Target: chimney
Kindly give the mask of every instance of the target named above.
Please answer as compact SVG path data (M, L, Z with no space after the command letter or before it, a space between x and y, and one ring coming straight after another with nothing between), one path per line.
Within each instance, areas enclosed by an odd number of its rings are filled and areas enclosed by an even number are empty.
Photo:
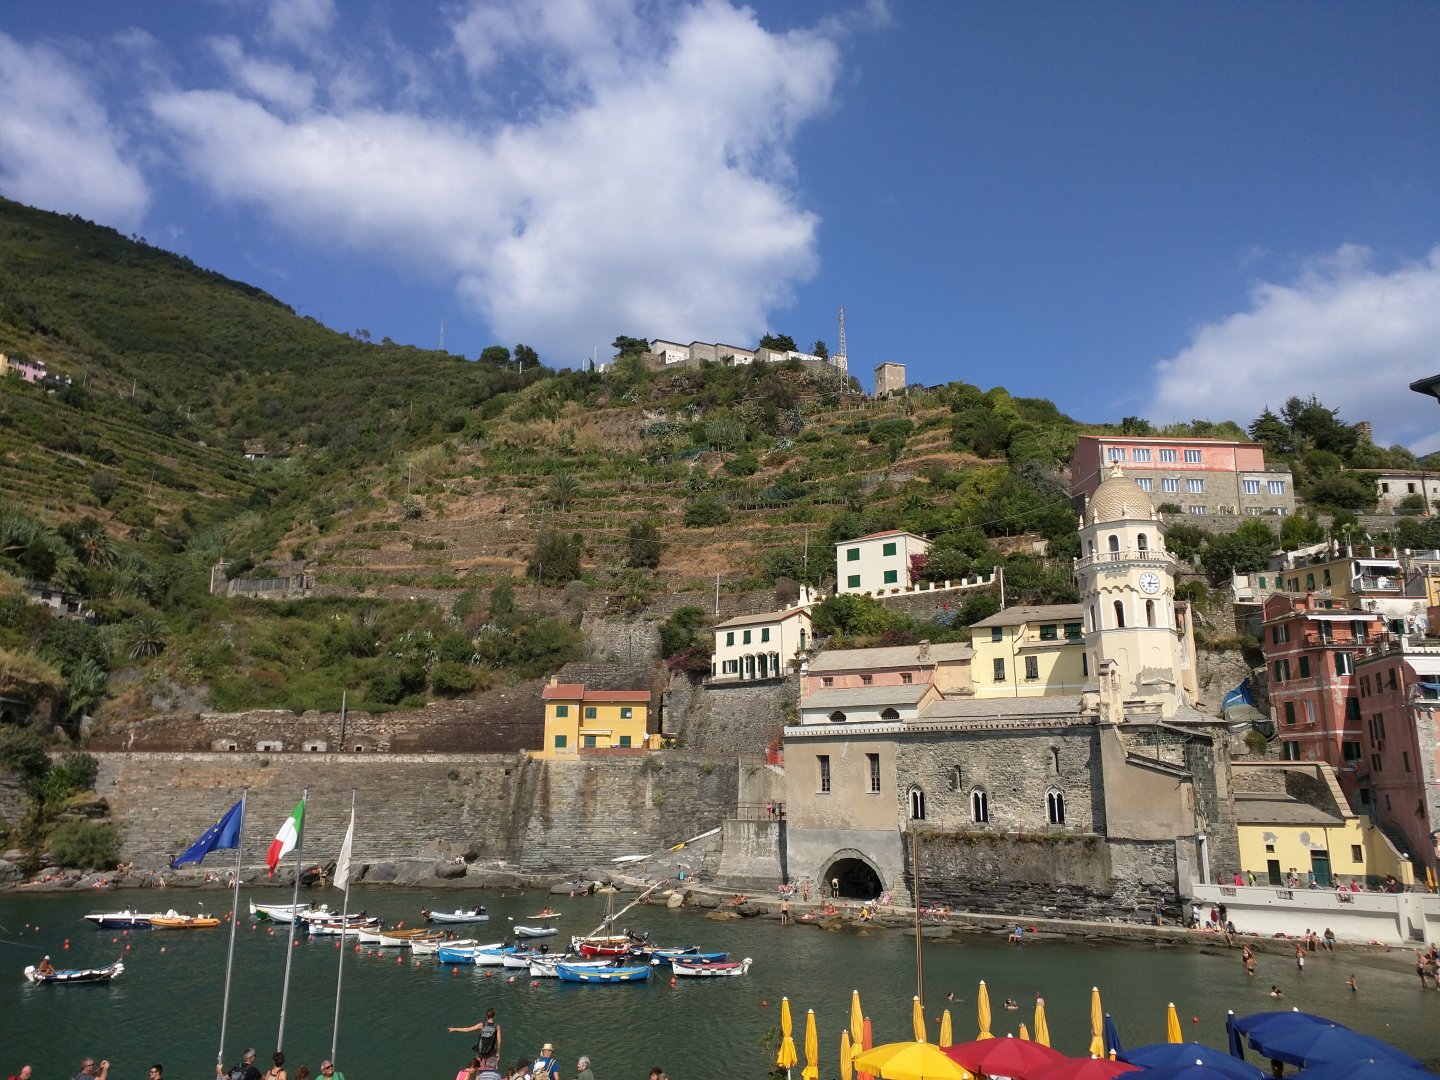
M549 686L554 687L558 686L558 675L552 674L549 679Z
M927 639L922 639L918 644L917 658L919 662L924 663L930 662L931 656L931 642Z

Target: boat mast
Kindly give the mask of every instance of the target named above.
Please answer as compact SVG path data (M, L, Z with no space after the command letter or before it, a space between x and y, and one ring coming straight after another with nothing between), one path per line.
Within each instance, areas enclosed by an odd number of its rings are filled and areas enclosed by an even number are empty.
M276 1043L277 1051L282 1051L288 998L288 992L294 949L295 928L299 920L298 890L300 883L303 852L303 844L306 827L305 820L308 815L308 788L303 788L301 804L302 809L295 854L295 874L292 898L292 917L290 922L278 1033ZM344 935L342 926L341 950L343 954Z
M248 794L248 786L242 788L241 809L241 823L236 845L236 860L232 906L231 923L224 986L219 1047L217 1051L217 1065L223 1065L223 1058L228 1019L228 1009L232 980L233 958L238 920L241 862L246 801Z
M352 806L350 824L336 869L337 875L343 876L344 898L342 905L341 934L337 972L337 986L331 1057L332 1064L337 1062L338 1033L341 1002L341 988L343 980L343 961L346 953L344 932L348 924L348 904L350 888L350 867L355 819L356 788L352 788Z

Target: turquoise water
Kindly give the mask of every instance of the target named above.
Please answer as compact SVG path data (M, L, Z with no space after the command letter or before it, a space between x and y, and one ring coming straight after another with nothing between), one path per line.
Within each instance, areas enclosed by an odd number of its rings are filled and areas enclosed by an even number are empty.
M651 905L632 911L623 921L662 942L720 949L756 960L747 978L597 987L515 978L502 969L448 968L392 950L347 950L338 1062L349 1080L398 1076L449 1080L465 1060L474 1036L447 1035L446 1026L475 1023L488 1005L499 1011L507 1063L553 1041L567 1080L579 1055L589 1055L601 1080L642 1079L655 1064L676 1080L765 1076L783 994L791 998L802 1057L805 1011L816 1011L822 1077L838 1076L838 1047L852 989L859 989L878 1042L909 1038L916 965L914 938L894 931L862 935L764 921L720 922ZM1234 952L1038 941L1014 948L996 936L966 936L958 942L927 942L923 958L931 1040L949 992L957 1042L974 1036L976 984L988 980L997 1035L1031 1023L1034 995L1044 994L1054 1046L1081 1054L1088 1044L1089 989L1097 985L1127 1044L1163 1040L1166 1002L1176 1001L1188 1036L1223 1047L1226 1008L1241 1014L1272 1008L1271 982L1285 988L1283 1004L1326 1015L1394 1043L1432 1064L1440 1064L1440 997L1403 968L1367 967L1348 957L1311 957L1303 976L1284 957L1260 955L1258 977L1248 981ZM0 1077L30 1062L41 1080L71 1075L86 1054L111 1059L113 1080L142 1080L151 1062L164 1062L168 1080L202 1080L212 1075L218 1040L228 930L102 932L81 921L84 913L133 905L229 910L227 893L125 891L116 895L0 896ZM226 1054L227 1067L247 1044L256 1046L263 1065L275 1047L286 945L284 932L241 916ZM315 1072L330 1046L339 951L331 938L295 946L285 1043L291 1071L304 1062ZM486 903L493 914L485 940L499 939L509 917L522 921L553 897L376 889L352 892L352 907L416 925L421 908ZM126 974L107 986L30 987L21 970L48 951L60 966L97 966L124 955ZM604 912L601 899L561 898L560 935L590 931ZM288 903L289 893L276 890L241 897ZM1019 1013L1000 1008L1007 996L1023 1003ZM1353 995L1343 983L1353 970L1361 988Z

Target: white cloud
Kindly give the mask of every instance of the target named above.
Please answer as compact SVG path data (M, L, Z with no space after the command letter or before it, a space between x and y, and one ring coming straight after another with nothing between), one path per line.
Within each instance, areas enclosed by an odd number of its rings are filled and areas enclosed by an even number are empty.
M1156 365L1156 391L1146 414L1161 423L1198 417L1250 421L1268 404L1276 409L1291 395L1315 395L1349 422L1371 420L1378 444L1404 443L1420 454L1440 450L1440 413L1434 401L1409 391L1409 383L1440 370L1440 247L1433 248L1425 258L1383 271L1375 269L1374 253L1361 246L1345 245L1308 263L1292 283L1261 282L1251 287L1250 308L1198 329L1189 348Z
M280 40L303 49L308 49L316 44L335 25L336 11L333 0L271 0L268 13L268 22L271 33Z
M482 101L507 101L504 118L476 107L450 119L410 104L342 104L331 95L329 112L303 107L284 79L264 82L247 73L232 90L167 90L151 96L150 106L190 171L224 199L259 205L277 221L317 242L337 241L406 258L449 276L462 296L482 313L501 340L530 342L557 364L576 360L617 333L745 340L764 330L769 311L788 302L793 286L815 274L817 218L794 202L789 146L798 127L828 106L840 59L833 32L768 33L751 11L715 1L640 9L641 0L559 0L552 4L473 4L453 22L452 64L464 67ZM518 107L508 101L515 69L527 71L530 97Z
M241 42L232 35L210 39L210 49L240 87L266 102L286 110L304 110L312 104L316 89L316 79L311 75L300 72L287 63L250 57Z
M82 215L126 229L137 228L150 200L146 184L140 170L127 158L123 138L77 68L46 44L24 45L0 32L0 192L13 199L44 208Z

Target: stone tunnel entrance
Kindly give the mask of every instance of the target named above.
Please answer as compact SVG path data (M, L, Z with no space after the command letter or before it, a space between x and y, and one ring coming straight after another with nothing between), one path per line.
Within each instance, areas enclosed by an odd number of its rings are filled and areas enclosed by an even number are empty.
M841 899L875 900L882 894L882 884L876 872L868 863L857 858L842 857L833 862L825 872L822 884L824 895L830 895L831 880L839 880L839 895Z

